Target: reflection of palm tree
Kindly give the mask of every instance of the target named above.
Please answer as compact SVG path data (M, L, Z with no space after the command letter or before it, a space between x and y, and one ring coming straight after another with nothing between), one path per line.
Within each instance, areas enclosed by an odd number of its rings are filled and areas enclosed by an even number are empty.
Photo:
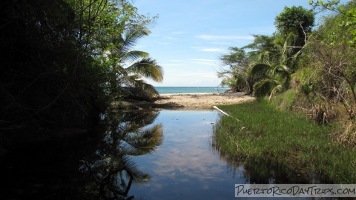
M89 160L83 161L82 169L90 174L93 178L95 182L99 187L99 192L102 197L106 199L113 198L122 198L126 197L133 181L143 181L149 179L149 175L141 171L136 167L135 163L131 161L129 156L141 155L149 153L155 150L157 146L162 143L163 130L161 124L148 128L142 129L142 127L152 123L159 113L149 112L132 113L127 112L108 116L106 120L108 126L103 136L101 143L95 153L94 158Z

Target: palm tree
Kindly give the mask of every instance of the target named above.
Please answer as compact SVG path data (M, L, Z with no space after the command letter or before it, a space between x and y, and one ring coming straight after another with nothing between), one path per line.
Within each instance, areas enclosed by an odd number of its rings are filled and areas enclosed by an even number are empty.
M232 70L221 71L223 72L218 72L218 76L219 78L223 78L220 85L223 86L228 86L230 89L230 91L235 92L247 91L247 85L245 77L245 72L243 71L239 71L236 69L230 69Z
M293 48L290 44L292 44L294 39L293 34L289 34L285 39L279 36L274 37L273 44L271 38L267 36L268 37L257 36L255 42L247 47L257 48L252 54L256 60L252 65L248 68L247 73L248 74L252 84L254 95L259 97L264 96L268 94L270 99L277 93L289 88L289 84L292 72L294 73L297 62L300 55L301 51L295 52Z
M243 49L247 49L250 50L248 54L249 60L250 63L254 63L258 62L263 63L268 62L272 62L277 59L277 51L278 51L275 46L275 42L276 36L274 35L270 36L264 35L253 35L255 39L254 40L251 44L245 46Z
M111 78L109 81L109 86L111 89L111 93L118 98L126 98L143 99L148 100L158 93L152 85L146 83L142 78L150 79L157 82L163 82L163 69L154 59L150 58L148 53L143 51L132 50L138 39L148 35L150 32L147 28L140 26L132 26L118 36L113 36L112 45L107 48L104 53L105 61L109 67L111 74Z
M223 65L231 67L229 68L231 69L219 71L218 73L218 77L223 79L221 83L222 86L226 86L230 87L230 90L234 92L241 91L246 91L246 86L245 71L248 65L247 56L247 55L243 48L231 47L229 48L230 52L231 53L221 56L220 59L221 60Z

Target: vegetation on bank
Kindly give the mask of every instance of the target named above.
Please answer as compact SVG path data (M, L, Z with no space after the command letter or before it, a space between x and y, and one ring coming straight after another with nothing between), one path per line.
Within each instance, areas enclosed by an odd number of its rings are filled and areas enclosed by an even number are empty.
M6 141L7 133L34 132L49 133L56 129L81 128L87 128L97 120L99 113L105 111L112 101L126 99L150 100L157 92L152 86L143 81L142 76L160 82L163 78L163 70L154 59L150 58L147 52L134 49L135 42L140 38L149 34L149 25L154 21L156 17L147 17L138 13L137 9L127 0L43 0L25 1L1 0L0 5L0 48L2 53L0 59L1 66L0 71L0 131L0 142Z
M259 98L256 102L220 107L232 117L223 116L216 126L214 137L214 146L228 159L243 163L251 182L264 183L269 183L271 179L278 183L316 182L327 183L356 183L356 174L354 169L356 165L356 82L356 1L352 0L345 5L339 5L337 1L311 1L310 4L314 6L314 10L308 10L302 7L287 7L276 18L275 23L277 31L272 35L254 35L255 39L252 43L241 48L235 47L230 47L230 53L222 56L221 61L230 68L217 74L223 78L222 85L228 86L234 91L241 91ZM326 10L333 11L333 14L324 18L315 29L315 11Z
M257 173L260 181L264 177L266 178L262 182L272 178L279 183L286 183L286 179L292 183L300 182L343 183L347 183L351 184L356 182L356 173L354 169L356 165L356 153L355 148L347 147L333 141L332 134L334 126L320 126L308 120L301 116L296 116L289 112L283 112L278 110L265 99L236 105L224 105L219 107L231 116L222 116L221 120L216 124L213 142L214 146L224 155L229 159L234 159L243 162L245 168L252 174ZM283 171L285 174L281 177L275 177Z
M228 159L243 163L246 175L251 182L262 183L268 183L272 180L278 183L306 183L310 182L331 183L356 183L356 174L354 169L356 165L356 93L356 1L352 0L345 5L338 5L336 1L309 1L318 10L332 10L333 14L324 18L318 27L314 29L314 12L301 7L285 8L283 12L277 16L275 22L277 30L273 35L255 35L254 42L242 48L230 47L230 53L221 57L223 63L231 68L218 74L223 78L222 85L227 85L235 91L243 91L258 98L256 102L220 107L225 111L229 113L231 117L223 116L216 126L214 137L214 146Z
M339 127L334 132L334 138L343 145L356 146L356 33L356 1L352 0L345 5L337 5L338 1L310 1L316 10L332 10L333 14L324 18L315 29L313 29L315 22L313 10L308 10L302 7L287 7L276 18L275 23L277 31L272 35L254 35L255 39L252 43L241 48L235 47L230 47L230 53L221 57L223 64L229 66L230 69L220 72L219 76L223 77L222 85L227 85L235 91L242 91L260 98L267 97L271 100L278 98L280 102L287 105L287 109L304 115L319 124L324 125L337 122Z

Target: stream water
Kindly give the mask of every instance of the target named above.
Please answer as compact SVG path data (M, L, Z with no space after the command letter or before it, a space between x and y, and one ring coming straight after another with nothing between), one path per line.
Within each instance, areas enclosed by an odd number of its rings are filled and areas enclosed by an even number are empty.
M43 144L25 146L1 158L0 174L1 180L1 199L121 199L125 198L144 199L234 199L234 190L235 184L269 182L274 179L258 179L236 161L227 160L216 151L212 144L214 126L219 119L220 113L213 111L165 111L160 111L128 113L128 112L102 116L103 122L96 134L85 137L81 136L58 140Z
M212 147L212 140L213 128L219 117L219 113L212 111L161 111L155 123L159 123L163 124L164 136L164 141L155 152L149 155L139 156L134 159L138 166L145 166L146 172L153 176L151 180L132 188L133 194L139 198L148 199L231 199L234 197L234 183L245 183L246 181L242 174L243 168L238 169L236 174L233 173L232 169L219 155Z

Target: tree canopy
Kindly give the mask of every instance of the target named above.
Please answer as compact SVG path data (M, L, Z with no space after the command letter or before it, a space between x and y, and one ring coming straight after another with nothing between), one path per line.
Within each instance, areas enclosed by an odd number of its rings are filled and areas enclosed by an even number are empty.
M343 143L354 144L356 127L355 123L356 93L356 70L355 65L356 61L355 38L356 1L353 0L344 5L338 5L339 1L310 1L315 10L327 10L335 12L325 17L318 27L313 30L314 20L314 11L299 7L286 7L276 18L275 23L277 30L273 35L254 35L255 39L252 43L241 48L233 47L229 49L237 49L245 55L243 60L246 61L243 70L235 70L242 58L235 56L236 51L221 57L222 63L230 66L230 70L223 71L227 75L221 84L229 86L236 91L238 89L242 90L257 97L269 96L270 100L278 93L282 93L287 90L296 92L297 99L288 101L295 101L295 107L301 108L307 112L307 116L321 124L331 123L337 116L344 121L348 121L348 125L342 124L341 133L336 134Z
M303 46L305 43L306 38L311 31L312 31L312 27L314 26L314 14L312 10L308 10L300 6L298 7L294 6L292 7L285 7L285 9L277 16L275 20L275 24L277 29L280 34L285 37L290 34L293 34L295 37L295 46Z
M93 117L97 118L99 112L104 112L112 101L127 98L151 99L156 92L153 87L143 82L142 77L147 77L157 81L163 81L163 70L154 59L150 58L148 53L133 49L137 39L149 34L148 26L156 19L139 14L137 8L125 0L39 0L31 1L21 0L17 1L3 0L0 4L0 46L2 54L0 58L1 65L0 74L0 89L2 94L0 112L0 121L1 129L15 131L21 129L45 130L55 128L86 127L90 124Z

